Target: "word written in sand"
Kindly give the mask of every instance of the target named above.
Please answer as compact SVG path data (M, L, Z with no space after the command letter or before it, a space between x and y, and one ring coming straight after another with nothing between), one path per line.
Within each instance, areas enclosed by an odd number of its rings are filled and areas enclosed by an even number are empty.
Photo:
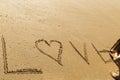
M46 56L52 60L53 60L59 64L61 66L63 66L62 61L63 46L62 42L56 40L52 40L48 41L44 39L40 39L36 41L35 42L35 46L38 51L42 54ZM44 72L40 69L35 69L31 68L27 69L29 68L23 69L18 69L14 71L15 70L9 70L7 58L7 57L6 42L4 37L2 36L1 40L2 42L2 47L3 55L4 69L4 73L7 74L41 74ZM49 54L50 53L45 52L41 49L40 48L38 45L41 43L45 43L47 46L51 47L52 45L52 43L57 43L55 44L59 46L57 54L57 58L54 57ZM82 55L78 49L76 47L70 40L69 42L71 46L76 52L86 63L86 64L90 65L90 62L89 62L87 53L86 44L84 44L84 55ZM98 55L104 63L106 63L110 61L108 60L106 61L102 56L100 53L105 51L98 51L94 44L92 42L91 44L92 46Z

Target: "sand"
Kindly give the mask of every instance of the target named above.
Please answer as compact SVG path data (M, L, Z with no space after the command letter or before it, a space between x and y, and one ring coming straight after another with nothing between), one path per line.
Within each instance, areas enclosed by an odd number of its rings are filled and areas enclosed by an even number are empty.
M0 38L4 37L6 44L6 50L8 66L9 71L14 71L18 69L40 69L44 72L41 74L4 74L4 64L3 55L2 42L0 42L1 47L0 50L0 80L113 80L110 74L111 71L116 71L117 69L116 65L111 61L105 64L90 43L93 43L98 50L102 50L105 49L109 50L113 45L120 37L120 21L119 23L120 17L120 0L93 0L95 1L87 0L0 0ZM57 60L58 52L59 48L59 44L55 42L51 43L49 42L52 40L58 41L62 43L63 51L61 55L60 54L61 59L60 59L63 66L59 65L56 61L45 55L38 50L35 45L35 41L39 40L44 39L50 44L48 45L43 42L38 44L39 49L40 49ZM86 45L86 49L89 65L85 62L83 58L77 53L70 43L71 41L73 44L86 60L84 53L85 43ZM110 59L109 53L101 53L102 57L106 60Z

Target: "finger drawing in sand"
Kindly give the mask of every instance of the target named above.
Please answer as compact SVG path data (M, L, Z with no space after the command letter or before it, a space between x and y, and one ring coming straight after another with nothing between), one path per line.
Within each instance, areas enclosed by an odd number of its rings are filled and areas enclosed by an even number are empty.
M118 68L119 69L115 72L112 72L110 73L112 77L116 80L120 80L120 38L113 46L110 50L103 50L98 52L109 52L109 54L111 58Z

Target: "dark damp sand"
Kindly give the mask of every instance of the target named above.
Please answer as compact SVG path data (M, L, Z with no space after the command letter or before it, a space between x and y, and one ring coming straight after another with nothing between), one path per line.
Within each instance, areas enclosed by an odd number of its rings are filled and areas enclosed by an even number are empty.
M6 41L7 47L7 53L9 70L13 70L29 68L33 68L42 69L43 74L11 74L5 75L3 69L3 63L2 48L0 48L0 79L9 80L113 80L109 73L112 71L116 71L117 69L113 62L105 64L100 58L92 47L90 43L94 43L94 44L98 50L107 49L109 50L112 46L120 37L120 21L119 23L120 17L120 0L94 0L95 1L87 0L0 0L0 35L3 35ZM34 42L39 39L54 40L60 40L63 44L63 50L62 59L63 67L58 64L54 61L46 56L40 53L36 48ZM83 55L84 50L83 45L85 42L88 54L88 58L90 65L86 64L84 60L76 53L69 43L70 40ZM46 52L50 54L55 57L56 57L58 47L56 44L52 44L50 48L44 44L40 46ZM102 56L107 60L110 58L108 53L102 53Z

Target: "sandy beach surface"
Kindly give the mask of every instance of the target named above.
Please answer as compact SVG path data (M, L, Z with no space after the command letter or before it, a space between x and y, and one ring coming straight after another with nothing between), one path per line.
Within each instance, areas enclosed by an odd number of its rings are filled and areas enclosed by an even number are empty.
M24 74L13 74L15 73L5 74L4 69L5 62L3 56L2 40L0 43L0 80L113 80L110 74L110 72L118 70L116 66L112 61L105 63L104 62L97 53L91 44L92 42L97 49L99 51L104 49L109 50L113 45L120 37L120 0L93 0L95 1L89 0L0 0L0 38L4 38L6 45L6 50L8 67L8 71L15 71L19 69L40 69L44 72L41 74L30 74L32 73ZM60 48L59 50L60 44L54 41L59 41L62 45L63 52L59 56L60 59L63 66L62 66L56 62L59 52ZM106 60L110 59L109 53L100 53L102 57ZM44 52L53 57L51 58L44 54L37 49L37 47ZM71 43L73 44L83 57L82 59L78 52L72 47ZM43 41L39 42L36 48L35 42L44 39L48 44ZM83 58L87 60L89 64L88 65Z

